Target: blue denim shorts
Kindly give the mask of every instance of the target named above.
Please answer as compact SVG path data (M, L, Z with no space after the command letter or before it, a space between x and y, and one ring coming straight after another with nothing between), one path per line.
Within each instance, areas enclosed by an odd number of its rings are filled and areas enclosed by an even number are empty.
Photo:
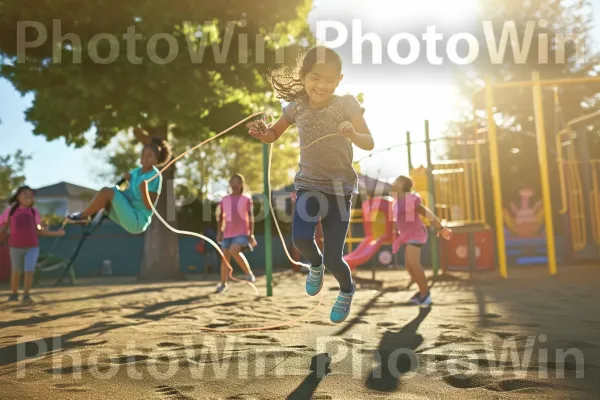
M241 236L237 236L229 238L224 238L222 241L221 245L222 249L228 249L230 248L232 244L237 244L243 247L248 246L249 242L249 240L248 236L244 235L239 235Z

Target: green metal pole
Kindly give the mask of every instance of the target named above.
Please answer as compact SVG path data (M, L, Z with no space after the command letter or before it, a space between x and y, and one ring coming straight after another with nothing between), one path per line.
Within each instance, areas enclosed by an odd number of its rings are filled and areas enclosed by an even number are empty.
M435 211L435 192L433 174L433 167L431 155L431 145L429 125L429 121L425 119L425 133L426 153L428 169L428 196L431 201L430 207L432 211ZM431 257L434 277L438 277L439 265L439 249L437 235L433 234L430 239L431 241Z
M267 296L273 296L272 279L272 236L271 232L270 195L269 184L270 186L269 177L269 144L263 144L263 166L264 188L264 199L265 197L264 206L264 223L265 245L265 269L267 284Z

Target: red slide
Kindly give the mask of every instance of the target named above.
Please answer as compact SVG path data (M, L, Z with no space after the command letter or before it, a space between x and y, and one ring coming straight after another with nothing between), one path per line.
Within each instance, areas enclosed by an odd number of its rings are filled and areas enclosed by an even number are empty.
M381 247L385 242L387 238L385 237L381 237L377 239L373 239L372 237L366 237L359 245L355 250L343 257L348 264L351 270L353 270L361 265L365 264L368 261L378 252Z
M377 197L362 203L363 219L363 225L365 237L354 251L344 256L344 260L349 264L351 271L366 263L376 255L384 244L392 242L394 229L392 214L394 200L390 197Z

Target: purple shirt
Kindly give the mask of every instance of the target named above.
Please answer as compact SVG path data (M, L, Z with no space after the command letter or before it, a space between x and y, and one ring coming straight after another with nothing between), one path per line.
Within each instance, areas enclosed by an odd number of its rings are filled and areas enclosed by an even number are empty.
M399 233L399 240L404 243L408 243L410 242L423 244L427 242L427 231L425 226L421 219L421 217L417 210L421 203L421 198L413 193L407 193L404 198L397 200L394 206L394 214L396 221L396 227Z

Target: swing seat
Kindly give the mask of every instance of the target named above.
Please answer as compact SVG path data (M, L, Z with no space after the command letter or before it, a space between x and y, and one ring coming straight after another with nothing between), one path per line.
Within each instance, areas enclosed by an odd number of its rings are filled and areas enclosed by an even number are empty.
M68 266L69 260L56 256L51 253L44 253L39 256L38 260L34 274L34 285L38 285L43 274L47 274L57 270L65 269ZM70 267L69 272L69 281L72 286L75 282L75 276L74 269Z

